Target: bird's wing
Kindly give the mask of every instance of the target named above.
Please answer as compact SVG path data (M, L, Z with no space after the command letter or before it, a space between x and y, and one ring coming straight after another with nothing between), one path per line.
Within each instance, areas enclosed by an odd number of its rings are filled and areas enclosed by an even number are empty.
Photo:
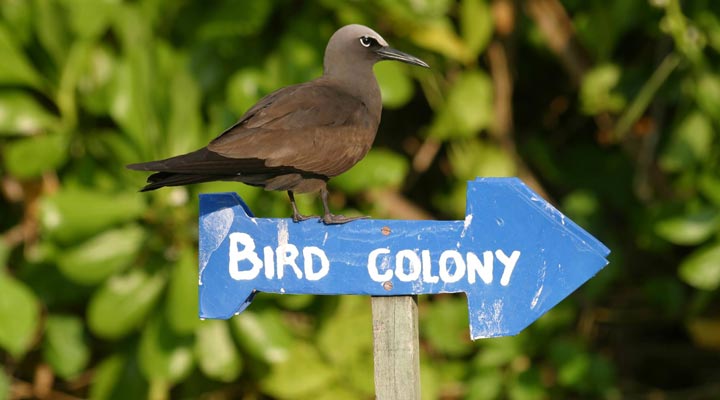
M360 100L332 86L316 84L301 84L282 89L269 95L252 108L234 125L209 144L207 149L228 158L241 159L262 159L267 167L288 167L330 177L338 175L353 166L367 153L373 142L380 116L373 116Z

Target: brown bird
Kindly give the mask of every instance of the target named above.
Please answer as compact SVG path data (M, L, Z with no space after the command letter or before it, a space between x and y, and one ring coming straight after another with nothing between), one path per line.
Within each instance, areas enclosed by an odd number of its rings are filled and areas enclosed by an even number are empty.
M351 168L367 154L375 138L381 117L382 105L380 90L372 69L375 63L384 60L395 60L424 67L429 66L420 59L389 47L386 41L370 28L360 25L349 25L341 28L332 35L325 50L323 75L311 81L279 89L263 98L240 118L238 122L223 132L205 147L193 152L162 160L128 165L131 170L158 171L150 176L141 191L147 191L166 186L174 186L211 181L237 181L271 190L284 190L288 193L293 211L293 221L298 222L312 217L299 214L293 193L320 192L324 210L323 222L327 224L341 224L361 217L347 217L331 214L328 205L327 181Z

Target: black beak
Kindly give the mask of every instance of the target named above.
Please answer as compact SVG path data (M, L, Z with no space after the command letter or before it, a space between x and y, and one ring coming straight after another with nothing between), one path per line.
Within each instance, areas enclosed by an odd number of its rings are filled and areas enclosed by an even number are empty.
M381 47L374 52L379 55L381 60L394 60L399 61L410 64L421 66L426 68L430 68L428 64L420 59L411 55L389 47Z

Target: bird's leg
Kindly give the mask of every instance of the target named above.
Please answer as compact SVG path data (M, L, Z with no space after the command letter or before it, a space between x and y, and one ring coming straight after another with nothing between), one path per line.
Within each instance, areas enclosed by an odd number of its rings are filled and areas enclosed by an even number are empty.
M324 215L321 220L327 225L336 224L342 224L359 219L364 219L370 217L366 216L346 217L341 215L335 215L330 212L328 204L328 190L323 187L320 192L324 210Z
M317 216L305 216L299 213L295 200L293 191L288 190L287 192L292 206L293 211L293 215L292 218L294 222L299 222L314 218L320 218Z

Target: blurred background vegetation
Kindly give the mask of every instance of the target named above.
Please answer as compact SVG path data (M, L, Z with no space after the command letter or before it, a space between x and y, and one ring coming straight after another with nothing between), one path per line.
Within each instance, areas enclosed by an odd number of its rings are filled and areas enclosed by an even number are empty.
M420 298L423 398L428 399L720 399L720 123L720 3L712 0L429 0L318 1L62 0L1 0L0 13L0 398L81 399L369 399L373 397L372 338L369 298L259 295L249 311L226 322L197 320L197 193L238 190L258 216L287 217L291 212L284 193L268 193L237 184L216 183L137 194L147 175L126 170L124 164L174 155L200 147L234 122L251 104L274 89L319 76L325 42L338 27L352 22L370 25L396 47L425 59L433 68L427 71L392 62L375 66L386 106L377 140L366 160L332 183L332 207L382 218L463 218L466 181L477 176L519 176L612 249L610 266L518 336L470 342L465 297L449 295ZM301 209L319 211L315 197L302 196Z

